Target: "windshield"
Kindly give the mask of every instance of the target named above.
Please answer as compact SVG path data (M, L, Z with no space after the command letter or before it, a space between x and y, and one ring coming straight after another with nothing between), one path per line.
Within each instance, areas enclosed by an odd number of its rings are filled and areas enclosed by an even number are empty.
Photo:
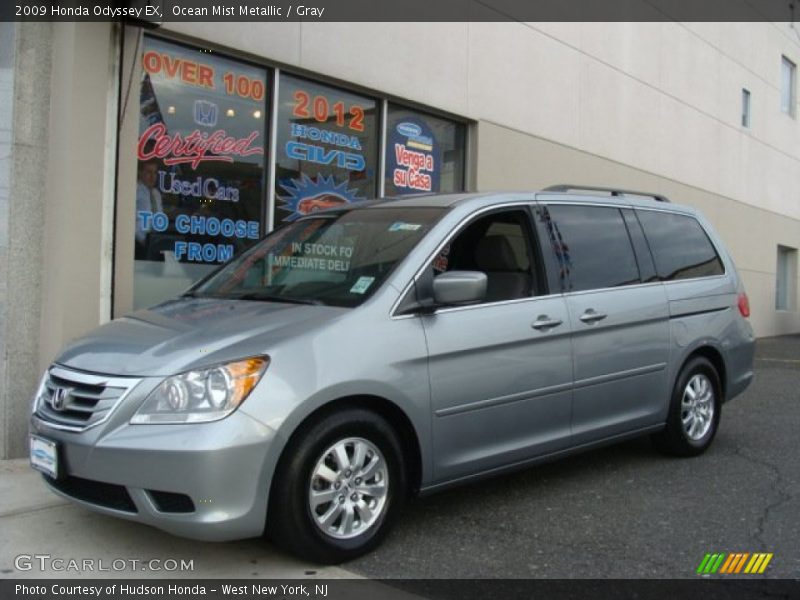
M390 208L375 207L355 209L303 219L277 230L205 281L201 282L187 293L192 296L318 304L351 307L357 306L378 289L390 272L431 228L444 211L438 208Z

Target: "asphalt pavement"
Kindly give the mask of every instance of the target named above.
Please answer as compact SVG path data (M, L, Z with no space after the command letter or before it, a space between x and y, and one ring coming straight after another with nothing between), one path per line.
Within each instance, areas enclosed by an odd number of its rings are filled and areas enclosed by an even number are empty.
M386 543L371 554L339 567L322 567L299 561L256 539L224 544L202 543L175 537L148 527L94 513L61 500L48 491L24 460L2 462L0 470L0 577L152 577L353 578L694 578L705 553L768 552L775 554L763 577L800 577L800 335L759 340L755 382L743 395L724 406L720 431L709 452L694 459L667 458L655 452L644 438L411 501ZM78 572L17 568L19 555L44 555L66 559L129 559L191 559L192 571L154 572L131 566L120 571Z

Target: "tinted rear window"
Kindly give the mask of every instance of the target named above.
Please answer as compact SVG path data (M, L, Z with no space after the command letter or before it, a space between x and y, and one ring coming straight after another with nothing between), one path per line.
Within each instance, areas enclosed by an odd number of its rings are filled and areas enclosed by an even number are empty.
M638 210L637 214L649 243L655 262L659 278L667 281L720 275L724 273L724 267L709 238L697 220L690 216L654 211Z
M548 261L557 271L562 290L566 292L622 286L641 282L634 253L626 226L619 209L606 207L584 206L551 205L537 210L537 228L545 253L549 244L555 259Z

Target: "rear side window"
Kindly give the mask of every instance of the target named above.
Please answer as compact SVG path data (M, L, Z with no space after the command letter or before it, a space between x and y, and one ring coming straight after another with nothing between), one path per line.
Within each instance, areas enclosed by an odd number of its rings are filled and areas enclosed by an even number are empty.
M628 231L619 209L608 207L551 205L538 207L536 222L539 237L542 241L543 251L547 254L549 244L551 257L547 262L555 272L555 277L551 277L551 281L558 280L564 292L616 287L640 282L639 271Z
M660 279L668 281L720 275L724 273L724 267L708 236L695 218L689 216L655 211L638 210L637 214L649 243Z

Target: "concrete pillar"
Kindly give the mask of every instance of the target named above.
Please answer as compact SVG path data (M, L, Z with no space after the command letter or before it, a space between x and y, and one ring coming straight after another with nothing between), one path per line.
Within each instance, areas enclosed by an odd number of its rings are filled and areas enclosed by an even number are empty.
M7 226L4 248L0 260L0 284L4 292L0 297L0 322L2 326L2 369L0 377L0 405L2 412L0 456L4 458L23 456L27 450L25 437L30 399L39 377L39 340L41 305L42 240L48 159L48 126L50 107L51 48L52 24L19 23L2 25L12 31L4 31L1 37L3 46L10 43L5 33L11 33L13 92L13 102L0 102L6 117L11 116L8 143L8 192L5 214Z
M3 177L0 173L0 375L0 459L26 455L29 405L43 370L65 343L89 330L110 316L111 270L116 133L116 29L109 23L2 24L0 61L8 62L9 44L13 45L13 103L8 134L3 134L11 104L0 98L0 136L6 135L9 160L0 163L8 171L6 201L3 201ZM0 137L0 162L3 155L4 137ZM9 92L0 85L0 96Z

